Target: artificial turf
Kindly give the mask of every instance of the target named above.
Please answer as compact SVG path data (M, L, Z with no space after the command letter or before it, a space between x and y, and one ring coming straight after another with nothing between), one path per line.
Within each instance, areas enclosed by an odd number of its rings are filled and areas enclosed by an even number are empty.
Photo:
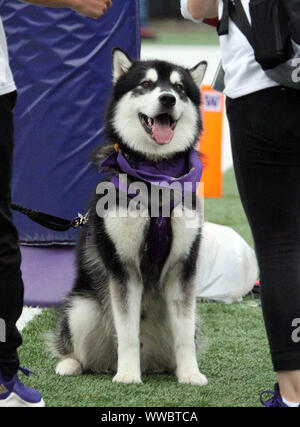
M202 333L206 344L205 349L199 357L200 370L207 375L209 382L208 386L202 387L177 384L175 376L158 375L144 376L142 385L126 385L111 383L112 375L83 375L79 377L58 377L54 370L56 361L49 354L44 345L44 333L50 329L53 324L55 315L54 310L50 309L45 310L28 325L23 332L24 343L20 350L21 364L36 372L39 376L31 376L26 383L41 390L48 406L100 406L104 407L115 406L121 407L126 406L137 407L141 406L188 407L216 407L259 406L259 391L272 386L274 380L263 323L261 309L257 300L247 297L243 302L230 305L211 302L199 303L198 307L202 322ZM250 232L239 200L232 169L224 175L224 193L221 199L206 199L205 204L206 220L232 226L252 245Z

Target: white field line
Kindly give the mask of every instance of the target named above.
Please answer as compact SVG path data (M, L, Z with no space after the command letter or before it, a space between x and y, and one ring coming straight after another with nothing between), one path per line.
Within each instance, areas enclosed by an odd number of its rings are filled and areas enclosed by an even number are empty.
M143 44L141 51L141 59L159 59L169 61L185 67L192 67L201 61L205 60L208 64L208 66L203 84L211 84L221 57L221 54L219 46L209 46L201 45L203 46L191 45L161 45Z

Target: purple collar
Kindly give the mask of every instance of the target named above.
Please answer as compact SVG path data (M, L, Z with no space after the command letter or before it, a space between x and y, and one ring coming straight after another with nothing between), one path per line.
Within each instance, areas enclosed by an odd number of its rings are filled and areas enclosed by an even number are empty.
M174 182L180 183L183 189L184 183L192 182L192 191L196 193L203 171L203 166L199 154L194 149L190 153L185 155L168 160L163 160L156 162L149 160L134 160L124 155L119 151L115 151L104 160L101 164L102 167L108 167L113 168L139 181L163 187L165 182L168 186Z
M188 154L168 160L163 160L156 162L148 160L134 160L124 155L120 151L116 151L107 157L101 164L102 167L107 167L112 168L121 174L126 174L135 180L143 182L161 187L170 185L175 182L180 184L181 188L180 202L185 192L185 183L191 183L188 190L195 194L202 175L203 167L198 151L192 150ZM172 231L170 217L163 217L161 213L158 217L151 218L148 235L148 248L147 252L149 260L152 266L157 266L161 269L170 252L172 240ZM111 182L120 190L127 193L131 197L127 187L123 188L121 180L114 174L111 178ZM169 208L173 209L176 203Z

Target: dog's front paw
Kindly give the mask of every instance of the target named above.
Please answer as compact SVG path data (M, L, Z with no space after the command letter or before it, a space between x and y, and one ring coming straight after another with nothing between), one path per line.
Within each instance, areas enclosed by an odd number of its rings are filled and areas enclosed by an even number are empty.
M121 383L129 384L134 383L142 383L140 374L136 373L128 372L118 372L114 377L112 381L114 382Z
M56 369L56 374L63 376L77 376L81 374L82 372L82 368L80 362L75 359L71 358L67 358L62 360L57 364Z
M202 386L206 385L208 382L208 381L205 375L201 374L202 373L195 371L197 372L192 372L179 375L178 378L179 383Z

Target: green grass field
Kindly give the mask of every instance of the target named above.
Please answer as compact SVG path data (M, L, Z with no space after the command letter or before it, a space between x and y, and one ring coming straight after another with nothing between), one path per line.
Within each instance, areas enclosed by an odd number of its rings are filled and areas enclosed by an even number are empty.
M218 45L218 38L215 32L203 32L199 33L195 32L188 32L184 34L184 38L180 32L172 31L160 31L157 41L149 40L150 41L144 40L143 43L163 45Z
M222 407L259 406L259 391L273 386L274 378L260 308L257 301L251 297L246 297L243 302L230 305L215 303L199 303L198 307L202 320L202 332L206 344L205 349L199 357L200 370L207 375L209 383L205 388L178 384L174 376L155 375L151 376L143 376L143 385L122 385L111 383L112 375L84 375L80 377L59 377L54 373L55 361L47 352L43 340L44 333L50 329L54 321L55 313L52 309L45 310L28 325L23 332L24 343L20 350L21 364L38 373L37 377L31 376L26 383L41 390L48 406L115 406L148 407L155 406L176 407L189 406L207 407L218 406ZM238 197L233 173L232 169L224 175L224 196L219 199L206 199L205 204L206 220L231 226L252 244L249 228Z
M143 39L143 44L174 45L218 45L219 42L217 33L214 27L204 24L195 24L189 21L182 19L175 20L169 19L170 20L152 21L149 27L156 33L157 37L155 40L149 40Z

